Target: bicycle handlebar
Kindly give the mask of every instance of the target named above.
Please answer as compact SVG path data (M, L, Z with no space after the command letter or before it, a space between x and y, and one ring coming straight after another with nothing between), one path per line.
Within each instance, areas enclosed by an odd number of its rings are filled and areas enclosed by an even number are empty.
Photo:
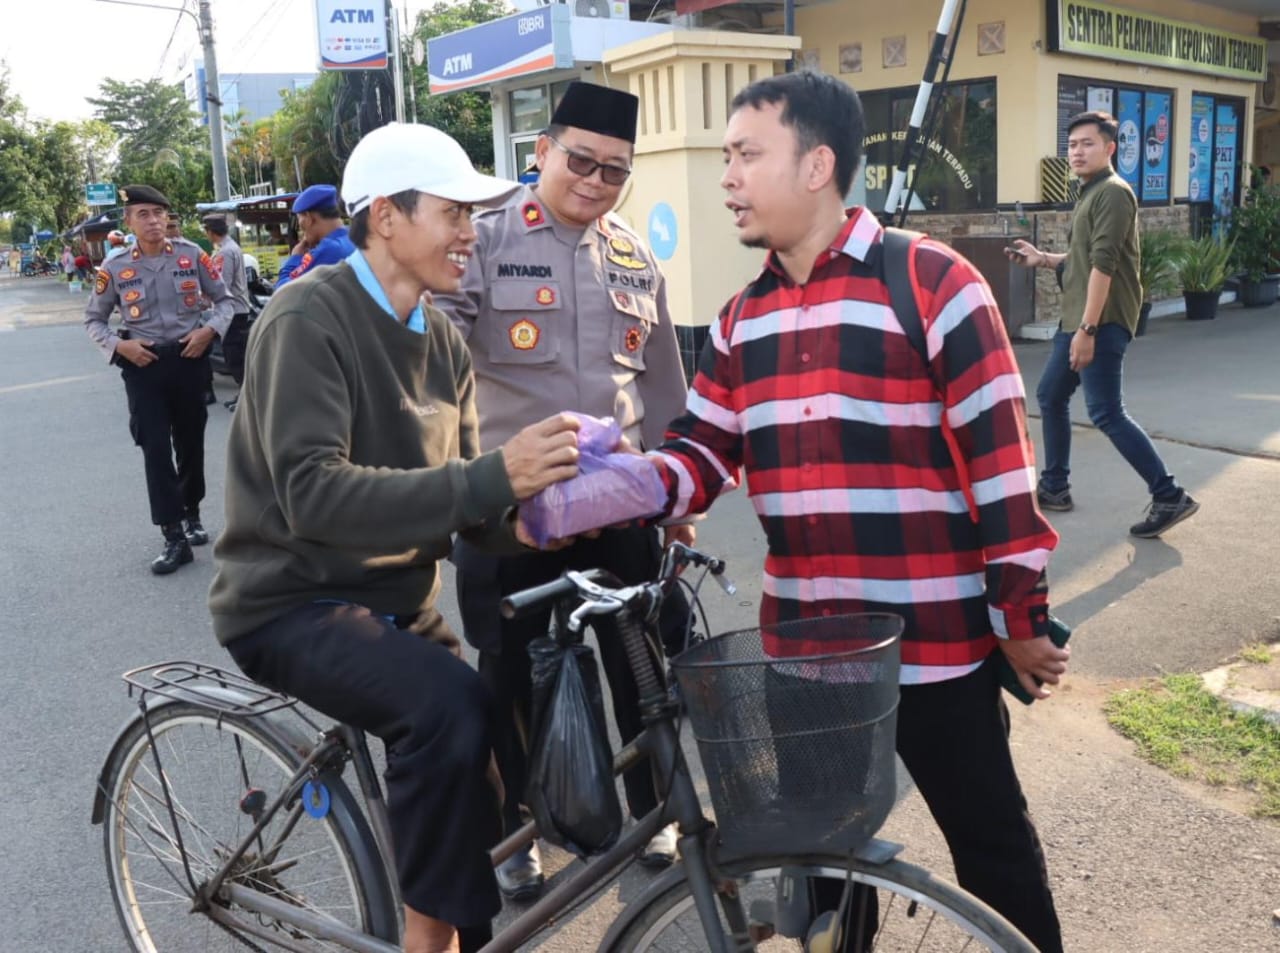
M500 605L500 614L507 619L512 619L536 609L544 605L572 595L577 591L577 585L573 578L566 575L544 584L512 594L502 599ZM584 574L590 581L597 581L606 575L602 570L592 570Z

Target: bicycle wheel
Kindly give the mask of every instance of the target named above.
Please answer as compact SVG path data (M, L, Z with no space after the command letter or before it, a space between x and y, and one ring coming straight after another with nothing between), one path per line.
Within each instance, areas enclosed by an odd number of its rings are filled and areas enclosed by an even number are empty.
M1036 953L1036 948L1006 920L980 900L920 868L896 860L875 866L842 857L753 858L724 865L721 874L733 883L750 924L750 934L755 943L738 946L766 953L792 953L804 950L809 915L789 913L784 895L789 895L797 877L823 877L844 880L848 871L854 882L876 888L879 912L858 952L895 953L902 951L997 951L1001 953ZM653 896L636 901L646 905L619 936L607 938L600 950L612 953L675 953L705 953L708 944L687 881L683 878Z
M210 953L259 947L277 937L292 950L340 950L342 946L318 940L300 928L220 903L221 907L250 929L232 929L192 910L193 890L182 861L185 853L197 889L225 863L255 824L243 803L251 790L264 792L251 797L265 808L279 795L300 764L300 757L260 720L216 715L198 706L181 703L156 708L149 714L154 749L141 720L126 734L107 772L104 842L111 890L122 925L134 949L146 953ZM228 882L250 888L391 942L398 940L397 907L370 830L349 789L333 772L320 777L331 803L320 819L304 810L301 797L282 807L231 871ZM172 799L181 841L181 851L157 769L155 750Z

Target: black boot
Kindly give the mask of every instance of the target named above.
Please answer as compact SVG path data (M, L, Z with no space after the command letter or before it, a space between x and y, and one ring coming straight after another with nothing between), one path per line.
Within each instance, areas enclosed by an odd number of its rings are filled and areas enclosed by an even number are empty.
M190 510L184 518L182 528L187 542L192 546L200 546L209 543L209 536L206 530L202 526L198 510Z
M152 561L151 570L154 574L161 575L174 573L180 566L193 561L193 554L189 543L184 533L182 523L167 524L162 527L165 539L165 547L161 555Z

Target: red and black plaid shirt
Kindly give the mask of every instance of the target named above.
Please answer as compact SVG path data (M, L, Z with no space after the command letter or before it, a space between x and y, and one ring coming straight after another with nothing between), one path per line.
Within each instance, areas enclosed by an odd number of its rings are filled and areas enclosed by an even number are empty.
M705 511L721 493L736 488L741 470L768 541L760 624L856 612L888 611L904 616L902 683L934 682L971 672L994 649L996 637L1029 638L1047 632L1046 564L1058 538L1036 507L1034 451L1028 437L1021 377L991 291L974 267L939 242L921 241L913 261L931 368L927 368L889 306L889 293L875 266L884 231L869 212L858 208L802 286L792 282L772 253L758 277L722 310L703 352L684 415L672 423L660 452L673 517ZM941 426L944 413L967 471L978 514L974 522ZM790 655L831 647L801 642L772 646L779 654Z

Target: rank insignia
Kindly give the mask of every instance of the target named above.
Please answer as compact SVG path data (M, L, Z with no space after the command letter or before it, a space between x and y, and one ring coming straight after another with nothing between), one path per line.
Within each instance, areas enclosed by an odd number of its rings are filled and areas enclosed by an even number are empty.
M141 296L141 292L137 290L130 290L123 295L123 300L127 303L131 304L137 301Z
M126 268L121 271L119 277L121 281L126 281L132 279L136 276L136 270L132 268Z
M180 289L185 292L195 291L198 286L198 282L191 279L181 281Z
M634 245L626 238L619 236L615 236L610 238L608 243L610 248L621 255L628 256L634 255L635 249Z
M129 308L129 317L136 319L140 317L142 312L141 307L135 304Z
M544 216L541 207L535 202L527 202L521 209L521 215L527 227L532 227L543 224L544 220Z
M172 243L166 242L164 249L164 254L173 254L174 250ZM190 261L191 260L187 259L187 264L182 267L190 267ZM135 257L137 253L137 250L135 250Z
M606 256L607 260L624 268L631 270L645 270L648 266L646 262L633 256L610 251Z
M99 270L95 279L94 289L96 294L101 295L106 293L110 280L108 275L104 270Z
M627 330L625 337L625 346L627 351L632 352L636 352L640 347L643 342L643 335L639 326L633 326Z
M178 258L178 266L183 269L188 269L192 267L192 261L190 257L184 255Z
M186 294L183 299L184 306L189 308L195 306L198 299L196 294Z
M509 336L512 346L518 350L532 350L537 346L541 333L541 329L529 319L522 319L510 327Z
M131 253L131 260L136 261L140 259L141 255L141 250L135 246Z
M538 304L544 306L550 306L554 304L556 300L555 292L550 286L542 286L537 289L535 298Z

